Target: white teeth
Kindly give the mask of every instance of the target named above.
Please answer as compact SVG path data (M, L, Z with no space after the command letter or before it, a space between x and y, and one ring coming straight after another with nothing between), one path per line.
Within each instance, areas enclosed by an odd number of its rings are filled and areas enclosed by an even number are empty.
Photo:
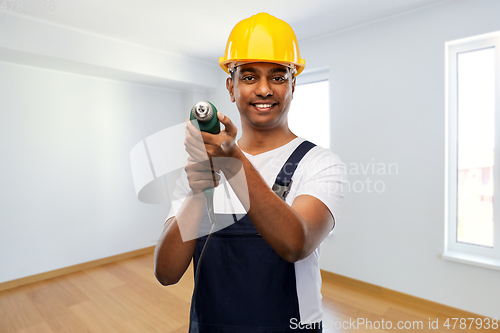
M254 105L258 108L268 108L272 107L272 104L256 104Z

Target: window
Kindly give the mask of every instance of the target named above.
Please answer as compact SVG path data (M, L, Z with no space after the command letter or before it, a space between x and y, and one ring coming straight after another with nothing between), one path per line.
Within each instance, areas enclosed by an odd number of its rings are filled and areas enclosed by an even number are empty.
M289 123L289 127L293 133L325 148L330 148L330 120L329 97L329 91L328 70L317 71L301 73L297 78L294 95L290 110L288 119Z
M443 258L492 268L500 270L500 193L497 189L500 182L499 166L500 146L496 144L495 138L500 136L499 87L499 46L500 36L491 34L470 39L446 43L447 59L447 104L446 117L447 138L446 149L447 153L446 174L446 216L445 251Z
M301 73L297 78L293 100L288 117L289 127L293 133L310 141L324 148L330 148L330 123L329 80L328 82L329 72L327 69L320 69ZM333 236L333 230L327 235Z

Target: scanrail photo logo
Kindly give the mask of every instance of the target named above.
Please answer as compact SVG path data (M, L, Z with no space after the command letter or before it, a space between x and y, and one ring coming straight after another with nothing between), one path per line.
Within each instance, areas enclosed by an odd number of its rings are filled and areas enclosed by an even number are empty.
M442 331L459 329L462 330L477 330L479 329L495 331L500 331L499 320L488 318L448 318L444 320L438 318L434 319L430 318L426 321L421 320L417 321L399 321L395 322L383 319L374 321L363 318L349 318L349 320L328 322L303 323L296 318L290 318L290 329L329 329L360 330L364 331L369 330L428 330L435 330Z

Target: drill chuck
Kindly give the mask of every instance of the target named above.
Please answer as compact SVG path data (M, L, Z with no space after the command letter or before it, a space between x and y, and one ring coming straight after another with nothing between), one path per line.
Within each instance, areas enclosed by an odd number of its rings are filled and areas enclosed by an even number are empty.
M193 116L199 121L205 122L206 121L210 121L213 117L214 113L212 108L209 102L203 101L201 101L197 103L196 104L192 109Z
M207 132L214 134L218 134L220 131L220 124L217 115L217 110L215 106L211 103L207 101L200 101L193 106L191 110L190 120L193 122L195 120L197 121L199 129L202 131Z

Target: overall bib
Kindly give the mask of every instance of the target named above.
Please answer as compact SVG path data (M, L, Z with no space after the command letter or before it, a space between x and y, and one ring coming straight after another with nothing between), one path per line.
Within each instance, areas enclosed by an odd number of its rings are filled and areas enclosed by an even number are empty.
M249 333L322 332L321 323L316 323L315 329L291 329L292 319L298 324L300 317L295 275L295 265L284 260L276 252L260 235L247 215L238 220L231 214L216 214L217 223L230 224L229 219L235 221L231 225L214 233L207 247L206 252L200 267L200 276L196 293L192 301L193 313L191 325L191 333ZM277 177L273 189L280 197L285 198L289 190L292 176L300 160L315 145L305 140L290 156ZM196 269L200 255L208 236L197 238L193 259ZM209 219L206 210L203 219Z

